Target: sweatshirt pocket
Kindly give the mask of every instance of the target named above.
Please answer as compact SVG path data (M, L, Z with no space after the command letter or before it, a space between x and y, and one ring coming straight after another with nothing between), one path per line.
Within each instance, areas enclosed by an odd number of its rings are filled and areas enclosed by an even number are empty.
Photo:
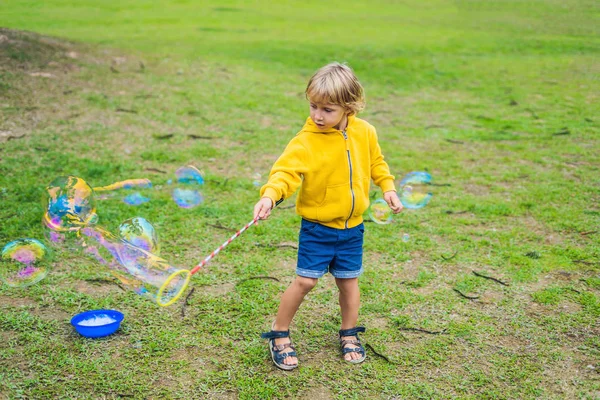
M341 218L348 218L352 205L352 196L349 183L345 183L338 185L328 186L326 192L324 200L317 208L317 221L327 222Z

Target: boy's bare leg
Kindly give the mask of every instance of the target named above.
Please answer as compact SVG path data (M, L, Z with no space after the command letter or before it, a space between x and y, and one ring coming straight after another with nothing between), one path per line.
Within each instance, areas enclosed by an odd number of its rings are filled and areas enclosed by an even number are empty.
M342 317L342 322L341 329L348 329L356 327L358 319L358 315L360 304L360 293L358 283L358 278L349 278L347 279L339 278L334 279L339 289L339 301ZM345 360L357 359L361 357L360 353L351 352L344 355ZM357 340L356 336L342 336L341 340ZM348 343L345 348L355 348L356 346Z
M319 279L297 276L290 286L286 290L282 296L275 322L272 329L279 331L286 331L288 330L292 320L300 306L306 294L315 286ZM295 365L298 361L296 357L286 357L283 361L284 364L291 365ZM290 338L276 338L274 343L278 345L288 343L290 342Z

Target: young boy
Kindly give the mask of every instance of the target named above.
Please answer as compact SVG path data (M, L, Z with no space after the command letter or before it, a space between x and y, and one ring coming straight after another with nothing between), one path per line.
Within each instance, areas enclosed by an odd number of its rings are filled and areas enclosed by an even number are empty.
M254 218L267 219L274 205L290 196L300 187L295 209L302 218L299 243L296 277L282 296L277 315L270 331L261 335L268 340L274 365L286 371L298 367L297 355L289 337L289 326L305 296L325 273L331 272L338 287L342 321L339 333L341 351L345 360L352 363L364 362L366 355L358 336L366 328L357 326L360 297L358 278L362 271L362 250L364 229L362 215L369 205L370 179L382 189L386 202L395 214L403 209L395 190L394 179L382 154L374 127L355 116L365 105L363 89L353 72L347 65L331 63L318 70L309 81L305 93L310 105L310 115L301 131L291 140L282 154L273 166L268 181L260 190L261 198L254 207Z

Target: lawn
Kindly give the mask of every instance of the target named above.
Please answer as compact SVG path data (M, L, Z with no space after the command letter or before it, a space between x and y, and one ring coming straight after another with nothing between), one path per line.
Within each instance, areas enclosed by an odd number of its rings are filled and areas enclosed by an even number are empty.
M48 276L34 285L16 289L0 283L0 399L58 398L357 399L596 399L600 397L600 10L597 1L335 1L325 2L157 1L125 0L120 2L49 0L0 3L0 247L18 238L36 238L52 249ZM174 265L188 268L198 263L248 221L269 168L309 114L303 88L315 69L335 59L353 67L366 90L367 106L361 116L376 126L384 155L397 179L412 171L428 171L433 177L433 199L424 209L403 211L388 226L367 222L359 324L366 326L367 362L357 366L342 362L336 338L340 317L334 280L326 276L306 298L291 328L301 367L288 373L275 369L260 334L269 329L281 294L294 277L299 218L287 199L268 220L248 229L193 278L185 298L170 307L160 307L120 285L108 268L83 255L75 246L51 246L41 222L45 187L58 176L77 175L96 187L134 178L150 178L154 188L140 191L151 200L136 207L123 203L124 190L97 202L98 224L114 233L125 219L140 215L152 223L160 236L161 256ZM117 309L126 315L118 333L102 339L83 339L69 323L78 312L101 308ZM176 169L192 164L205 173L204 203L192 209L179 208L170 197ZM373 185L372 200L382 195Z

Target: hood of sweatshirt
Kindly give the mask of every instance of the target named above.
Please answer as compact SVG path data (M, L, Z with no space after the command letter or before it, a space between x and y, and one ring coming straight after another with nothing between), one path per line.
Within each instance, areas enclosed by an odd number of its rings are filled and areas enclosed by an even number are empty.
M318 127L309 115L306 121L301 131L301 132L322 133L338 133L342 131L332 128L324 130ZM346 129L347 131L354 122L356 118L355 115L348 115L348 120Z

